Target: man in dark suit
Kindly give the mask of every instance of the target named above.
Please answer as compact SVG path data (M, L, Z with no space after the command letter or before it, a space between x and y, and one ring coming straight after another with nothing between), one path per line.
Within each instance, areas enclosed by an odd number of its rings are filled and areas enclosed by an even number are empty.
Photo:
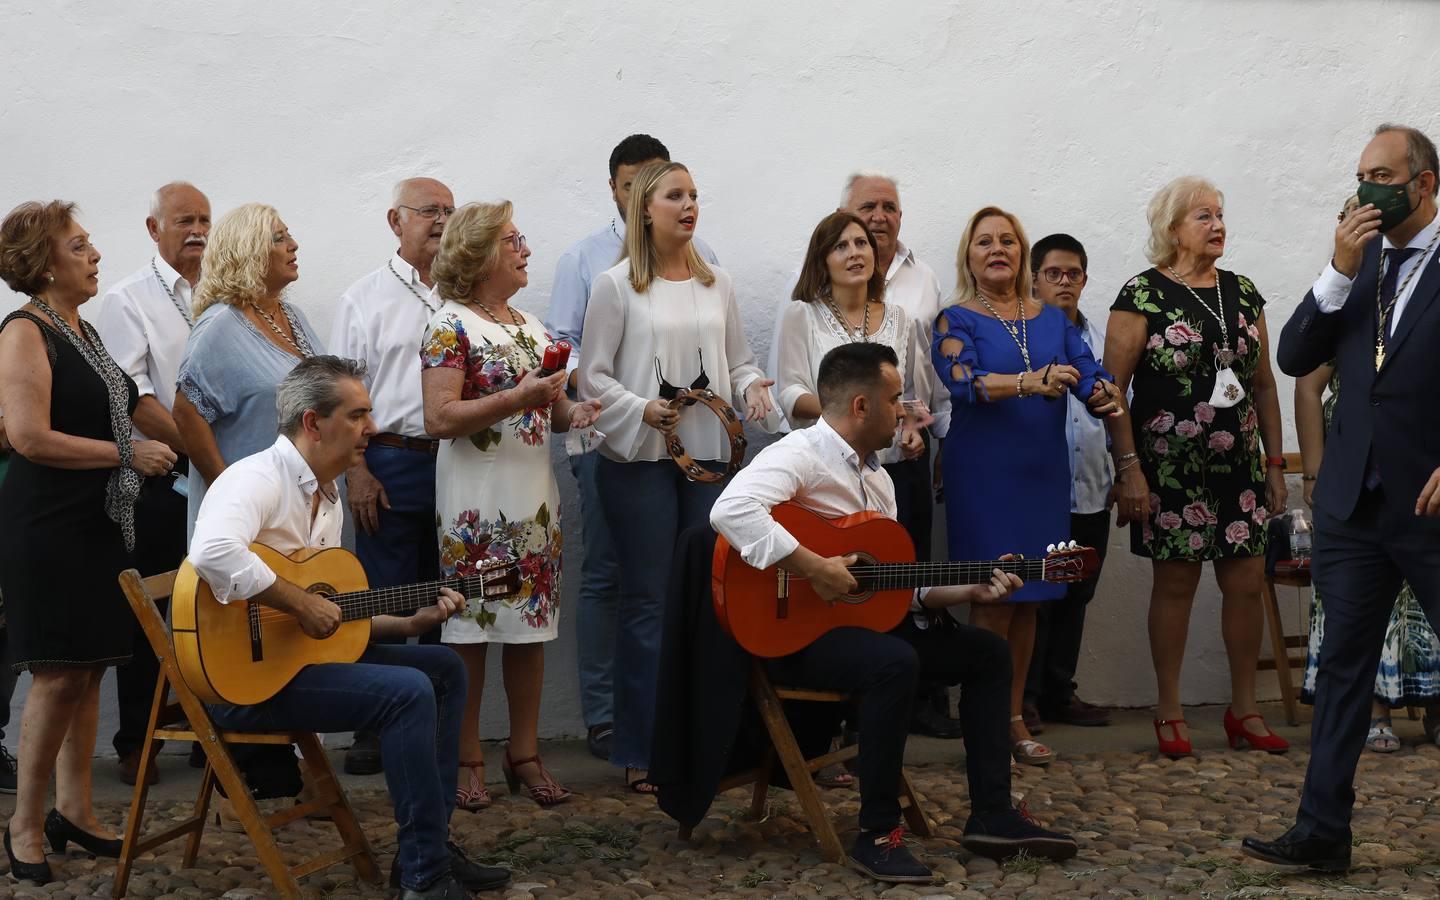
M1297 378L1333 360L1341 387L1314 493L1313 577L1326 611L1312 727L1312 754L1295 826L1275 841L1245 838L1244 853L1267 862L1338 872L1350 867L1354 772L1363 746L1372 689L1387 620L1402 580L1410 582L1432 625L1440 627L1440 428L1435 421L1434 354L1440 345L1440 222L1436 219L1437 153L1434 143L1416 129L1382 124L1359 158L1357 208L1343 215L1336 230L1333 258L1284 328L1277 350L1280 369Z

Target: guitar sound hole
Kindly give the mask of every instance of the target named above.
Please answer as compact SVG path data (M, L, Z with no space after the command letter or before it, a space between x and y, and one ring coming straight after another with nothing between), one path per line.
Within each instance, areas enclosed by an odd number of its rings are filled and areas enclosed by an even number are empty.
M318 594L322 596L328 597L336 595L340 592L332 585L328 583L323 582L314 584L306 588L308 592Z
M840 598L840 602L852 605L856 605L867 602L873 595L873 591L866 589L866 579L862 577L856 577L860 588L857 592L845 595ZM852 551L857 558L855 567L873 566L878 564L877 558L869 554L861 551Z

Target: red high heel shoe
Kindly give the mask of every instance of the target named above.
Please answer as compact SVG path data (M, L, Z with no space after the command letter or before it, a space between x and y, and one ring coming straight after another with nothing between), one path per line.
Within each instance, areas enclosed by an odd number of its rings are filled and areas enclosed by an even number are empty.
M1263 717L1256 713L1236 719L1231 708L1227 708L1224 719L1224 727L1231 750L1240 750L1242 740L1248 743L1251 749L1257 749L1273 754L1285 753L1289 748L1288 742L1270 730L1266 724L1266 735L1256 735L1245 729L1243 722L1252 719L1260 720L1264 724Z
M1160 754L1176 759L1192 756L1193 751L1191 742L1188 737L1184 738L1180 737L1178 726L1187 724L1184 718L1169 720L1155 719L1153 723L1155 730ZM1169 725L1171 737L1167 739L1161 733L1161 729Z

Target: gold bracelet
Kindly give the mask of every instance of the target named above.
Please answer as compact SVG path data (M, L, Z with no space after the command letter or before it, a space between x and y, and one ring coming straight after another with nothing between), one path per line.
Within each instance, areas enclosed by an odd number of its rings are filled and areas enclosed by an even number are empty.
M1017 398L1025 398L1029 396L1023 386L1023 373L1017 373Z

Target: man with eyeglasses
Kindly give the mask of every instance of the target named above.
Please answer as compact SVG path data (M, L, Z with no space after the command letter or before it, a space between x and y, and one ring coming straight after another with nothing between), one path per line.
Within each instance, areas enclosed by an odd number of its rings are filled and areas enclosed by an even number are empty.
M581 587L576 609L577 651L582 713L587 730L587 746L594 757L609 760L613 727L612 677L617 625L616 614L620 581L618 565L595 482L596 453L570 456L570 466L579 486L584 550L581 571ZM609 159L609 188L619 214L607 224L583 238L560 257L554 277L546 328L556 339L568 341L573 349L567 364L569 390L574 398L584 322L594 276L614 266L619 260L625 234L625 211L634 177L648 163L671 160L665 144L647 134L631 134L614 147ZM714 252L697 237L693 245L709 263L719 264Z
M372 588L439 580L435 482L438 441L425 433L418 352L421 338L441 299L432 294L431 268L445 225L455 208L451 189L433 178L417 177L403 180L395 186L386 220L400 247L384 264L350 286L339 301L328 346L334 354L364 362L379 433L371 438L364 459L346 472L348 500L356 526L356 552ZM345 756L344 769L349 774L375 774L382 770L379 736L372 732L358 732ZM421 643L439 643L439 628L420 636Z
M173 182L154 191L145 224L156 250L148 260L105 294L95 326L116 362L135 380L140 397L134 416L135 436L163 441L178 454L170 476L147 478L136 506L136 566L149 576L177 568L185 555L186 498L175 489L189 473L183 445L172 415L178 370L192 328L192 290L199 280L201 263L211 224L211 207L205 195L189 183ZM115 670L119 726L112 740L119 759L119 777L125 784L135 784L160 664L136 620L133 659ZM149 768L150 784L159 782L158 766Z
M1026 683L1023 711L1028 729L1038 735L1042 720L1082 726L1110 725L1110 712L1077 698L1075 679L1087 606L1094 595L1100 574L1098 567L1092 578L1070 584L1064 598L1040 605L1034 651ZM1071 467L1071 537L1078 543L1095 548L1102 564L1108 542L1113 482L1104 421L1090 414L1083 400L1071 393L1066 425ZM1031 256L1036 298L1061 310L1074 323L1099 364L1106 337L1101 323L1084 315L1078 303L1086 282L1088 259L1082 244L1070 234L1052 234L1034 243Z

